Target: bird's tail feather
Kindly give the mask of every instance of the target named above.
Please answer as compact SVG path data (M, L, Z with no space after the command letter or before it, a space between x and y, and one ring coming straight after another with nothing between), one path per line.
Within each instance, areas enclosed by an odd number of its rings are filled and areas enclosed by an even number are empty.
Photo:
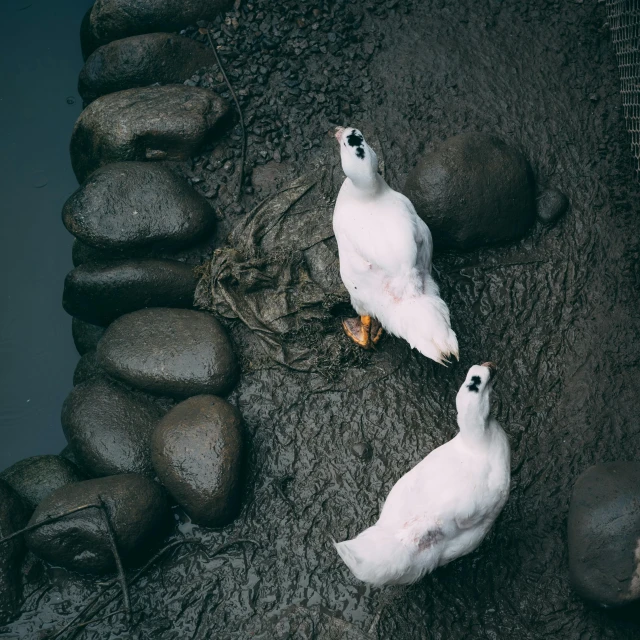
M444 301L437 295L427 294L401 300L383 321L384 328L391 333L406 340L412 348L415 348L427 357L441 364L447 364L452 356L459 360L457 337L450 325L450 316L448 308Z
M411 556L407 547L390 532L375 525L365 530L354 539L334 544L335 548L344 562L358 579L367 583L379 586L387 584L400 584L405 582L404 578L411 567Z

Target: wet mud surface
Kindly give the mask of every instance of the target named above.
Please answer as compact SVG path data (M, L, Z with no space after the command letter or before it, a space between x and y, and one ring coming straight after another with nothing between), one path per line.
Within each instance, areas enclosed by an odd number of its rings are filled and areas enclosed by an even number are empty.
M382 144L388 182L400 189L420 151L451 135L476 130L497 134L521 149L531 163L539 185L559 188L570 198L571 210L552 228L538 224L520 243L462 254L437 253L434 266L460 342L461 362L445 370L391 337L336 381L260 361L240 326L231 327L242 361L263 363L246 369L230 399L244 416L250 449L243 509L235 522L219 532L183 524L180 532L201 537L208 549L239 537L258 543L234 548L209 561L203 553L184 548L132 588L132 603L139 624L132 634L119 618L89 626L83 637L91 639L142 638L183 639L275 637L271 625L292 603L337 619L343 637L357 637L441 639L638 638L640 627L632 618L589 608L569 589L565 523L573 484L579 473L595 462L638 459L640 448L637 389L640 355L638 187L633 185L628 141L621 112L614 54L609 42L603 3L511 2L458 2L454 10L441 2L386 2L393 10L380 17L366 11L362 28L383 36L368 65L372 90L362 93L357 112L337 123L318 111L307 125L323 133L333 124L349 124L375 133ZM369 589L357 582L339 561L329 538L348 538L375 521L382 501L395 481L430 451L456 434L454 397L469 365L491 359L499 364L494 413L512 440L513 480L511 497L492 532L479 549L409 588ZM22 617L0 633L0 638L32 638L71 619L97 587L94 582L53 570L42 573L35 563L27 574ZM315 150L301 148L288 169L298 174ZM335 637L318 630L297 637Z

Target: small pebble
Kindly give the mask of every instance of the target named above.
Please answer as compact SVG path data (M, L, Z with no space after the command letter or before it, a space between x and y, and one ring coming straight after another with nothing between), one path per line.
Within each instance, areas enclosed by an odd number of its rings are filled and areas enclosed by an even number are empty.
M566 196L557 189L552 188L543 192L537 199L537 215L540 221L546 224L554 222L564 214L568 208L569 202Z
M372 448L370 444L366 442L359 442L354 444L351 448L353 454L358 458L364 461L369 461L372 457L373 453Z

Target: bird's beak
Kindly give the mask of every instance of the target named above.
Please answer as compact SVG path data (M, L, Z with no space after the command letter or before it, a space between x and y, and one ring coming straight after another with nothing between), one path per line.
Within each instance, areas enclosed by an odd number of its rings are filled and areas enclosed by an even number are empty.
M337 127L334 134L336 139L340 142L341 142L345 129L344 127Z
M496 375L497 371L497 366L495 363L491 362L486 362L480 365L489 369L490 375L490 380L493 380Z

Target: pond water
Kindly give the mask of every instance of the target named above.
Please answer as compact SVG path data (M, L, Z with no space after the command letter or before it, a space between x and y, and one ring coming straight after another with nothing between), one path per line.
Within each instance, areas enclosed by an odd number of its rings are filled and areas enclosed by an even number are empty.
M4 27L0 47L0 77L3 83L0 98L0 154L3 203L0 218L0 237L4 246L0 256L1 287L0 332L0 469L28 455L58 452L65 444L60 424L60 406L71 387L73 369L78 358L72 340L70 319L60 306L64 276L72 268L71 253L72 238L62 225L60 215L63 203L77 186L70 164L68 148L71 131L82 106L76 87L78 72L82 64L78 27L91 0L69 0L53 3L42 0L4 0L0 5L0 22Z

